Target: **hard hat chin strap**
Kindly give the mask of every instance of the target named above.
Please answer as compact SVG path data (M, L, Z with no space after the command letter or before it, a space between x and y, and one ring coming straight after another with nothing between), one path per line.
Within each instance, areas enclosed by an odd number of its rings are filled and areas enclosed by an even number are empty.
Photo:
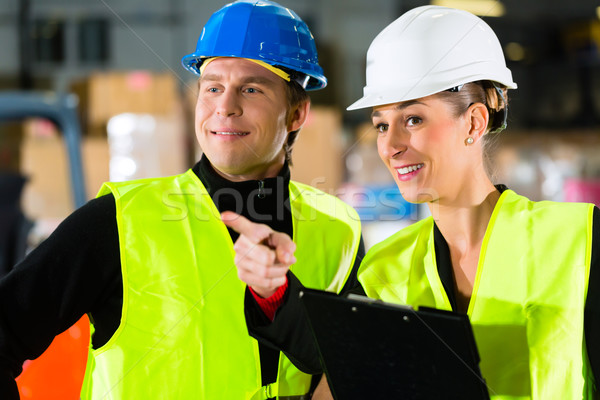
M502 102L504 106L501 110L503 114L503 121L501 125L497 128L492 131L488 132L496 134L499 133L504 130L507 126L508 106L504 93L503 89L499 87L496 83L493 83L495 89L502 100Z
M298 78L294 80L304 89L306 89L310 80L311 77L308 75L303 75L302 77L298 77Z
M464 84L462 84L448 89L445 91L452 92L458 92L463 88Z

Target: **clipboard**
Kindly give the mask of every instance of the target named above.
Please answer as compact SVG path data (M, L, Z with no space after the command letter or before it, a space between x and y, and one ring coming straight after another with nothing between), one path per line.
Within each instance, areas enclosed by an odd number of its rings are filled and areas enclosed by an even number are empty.
M305 309L309 324L318 347L320 358L334 398L339 400L354 399L453 400L490 400L488 390L479 368L479 358L469 319L466 314L421 307L417 310L407 306L398 305L355 295L344 297L328 292L311 289L302 289L298 296Z

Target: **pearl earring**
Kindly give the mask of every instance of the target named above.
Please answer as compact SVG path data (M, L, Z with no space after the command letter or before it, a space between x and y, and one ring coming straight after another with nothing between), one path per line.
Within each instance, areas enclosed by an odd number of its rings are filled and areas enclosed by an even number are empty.
M473 137L469 137L465 139L465 145L470 145L474 143L474 141Z

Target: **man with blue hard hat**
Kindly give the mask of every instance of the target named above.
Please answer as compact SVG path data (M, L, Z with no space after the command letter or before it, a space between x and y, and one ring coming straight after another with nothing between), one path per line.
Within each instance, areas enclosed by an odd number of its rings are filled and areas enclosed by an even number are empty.
M269 0L230 3L212 15L201 34L195 52L182 58L184 67L199 76L195 123L196 136L204 154L196 166L177 176L104 184L96 197L64 220L54 233L0 282L0 398L19 399L14 380L26 359L36 359L59 333L88 313L92 333L89 357L81 395L82 399L308 399L321 375L314 377L300 363L296 366L270 343L262 344L248 334L260 336L262 329L277 333L280 318L273 320L275 310L303 322L289 293L299 285L341 293L356 285L356 269L364 253L358 217L353 209L336 198L311 187L290 180L291 149L309 112L310 100L306 91L323 88L328 83L318 62L315 44L308 27L293 11ZM302 337L285 337L277 347L299 349L312 346Z

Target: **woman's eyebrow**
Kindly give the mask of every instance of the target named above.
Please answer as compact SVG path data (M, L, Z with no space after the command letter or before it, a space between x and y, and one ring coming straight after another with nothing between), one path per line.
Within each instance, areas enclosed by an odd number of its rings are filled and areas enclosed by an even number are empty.
M427 106L427 104L422 102L418 100L410 100L397 104L394 108L395 111L400 111L410 106L418 104L418 105L422 105ZM379 111L373 111L371 115L371 118L380 117L382 113Z

